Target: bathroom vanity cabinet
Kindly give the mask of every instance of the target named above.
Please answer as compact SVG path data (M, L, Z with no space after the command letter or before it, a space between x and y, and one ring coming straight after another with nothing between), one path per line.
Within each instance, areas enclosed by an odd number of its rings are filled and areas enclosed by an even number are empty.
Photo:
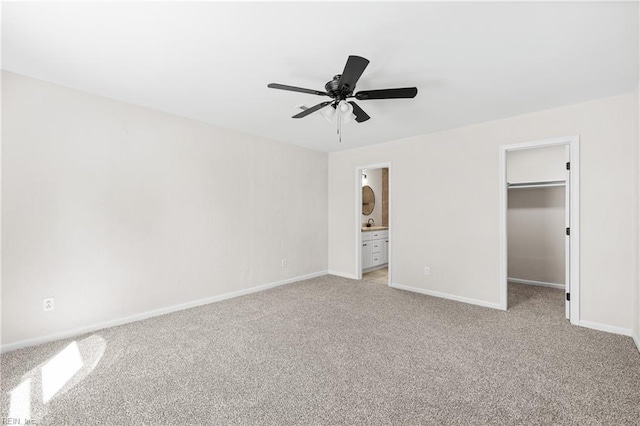
M361 232L361 238L362 248L361 252L362 260L362 270L366 270L371 268L382 267L388 263L388 230L377 230L375 231L365 231Z

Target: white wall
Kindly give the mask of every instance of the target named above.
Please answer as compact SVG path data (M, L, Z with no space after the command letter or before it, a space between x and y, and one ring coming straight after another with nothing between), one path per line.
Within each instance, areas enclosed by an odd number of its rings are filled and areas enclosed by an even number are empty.
M565 153L566 147L562 145L554 146L521 150L507 152L507 182L512 183L535 182L566 180L566 157Z
M636 210L637 214L636 219L636 227L635 232L637 239L637 243L638 249L637 254L639 257L636 259L638 264L636 282L635 312L636 316L634 336L635 342L638 349L640 351L640 149L637 148L636 157L638 169L638 173L636 176L636 193L637 199ZM640 147L640 66L638 69L638 91L637 102L636 127L635 129L636 133L637 147ZM639 19L640 17L640 8L638 8Z
M2 72L2 264L2 345L10 344L161 308L327 270L327 154L220 128L9 73ZM42 298L55 296L55 311L42 312ZM288 268L281 268L282 258L288 259Z
M638 118L637 94L629 94L510 118L363 148L329 154L329 270L351 276L356 276L354 173L357 166L392 161L392 278L394 283L474 301L496 307L500 302L499 235L499 145L579 134L581 139L581 319L630 331L635 318L633 298L636 276L637 249L635 227L638 215L636 200L638 137L635 129ZM430 276L423 275L424 266L430 266Z
M361 215L361 223L366 223L370 218L374 219L376 225L381 226L382 224L382 168L377 169L366 169L362 172L367 175L367 179L362 182L363 186L367 185L371 187L374 193L375 199L375 203L373 211L370 215Z

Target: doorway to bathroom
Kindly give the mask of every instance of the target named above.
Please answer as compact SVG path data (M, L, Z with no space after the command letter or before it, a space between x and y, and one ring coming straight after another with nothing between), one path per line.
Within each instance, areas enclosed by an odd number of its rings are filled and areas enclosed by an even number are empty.
M357 262L357 278L373 284L391 285L392 236L391 181L391 163L381 163L356 168L356 236L355 241L357 249L356 258Z

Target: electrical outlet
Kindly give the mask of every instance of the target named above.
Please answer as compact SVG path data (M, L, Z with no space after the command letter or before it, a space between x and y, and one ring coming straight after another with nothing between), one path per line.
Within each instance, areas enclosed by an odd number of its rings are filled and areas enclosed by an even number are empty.
M52 296L51 298L47 298L43 299L43 311L49 311L54 309L54 299Z
M281 264L282 268L286 268L287 266L287 259L282 259Z
M430 268L428 267L424 267L424 275L429 275L430 273Z

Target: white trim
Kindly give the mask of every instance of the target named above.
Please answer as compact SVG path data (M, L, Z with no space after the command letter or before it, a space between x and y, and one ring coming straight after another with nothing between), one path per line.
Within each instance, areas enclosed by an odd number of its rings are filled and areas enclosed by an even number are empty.
M640 352L640 337L637 335L633 335L632 337L639 352Z
M219 295L154 310L141 313L118 319L97 323L87 326L39 337L24 340L3 345L0 348L0 353L3 353L23 348L37 345L84 334L107 328L143 320L149 318L208 304L246 295L284 285L304 280L327 275L327 270L318 272L292 278Z
M570 242L570 283L567 283L571 290L570 313L571 317L570 322L575 325L580 325L580 237L580 204L579 199L580 189L579 170L580 172L579 135L558 138L539 141L533 141L499 146L499 226L500 242L499 259L500 281L500 308L507 311L507 223L506 218L508 185L506 174L506 157L508 151L517 151L526 149L564 145L568 145L570 150L571 176L569 183L570 197L570 225L571 229Z
M339 271L329 270L327 274L332 275L340 277L349 279L358 280L358 277L352 274L344 273Z
M614 326L582 320L577 325L591 329L606 332L617 334L625 336L633 337L633 332L631 329Z
M500 241L499 256L500 302L500 309L506 311L508 302L507 294L508 290L507 279L508 274L507 259L508 255L507 246L507 216L506 218L507 207L508 181L506 171L506 159L507 149L502 145L499 150L499 227L499 237Z
M565 286L564 284L545 282L532 280L520 279L508 277L506 281L515 283L536 286L547 287L564 290Z
M570 281L569 285L571 296L570 304L571 324L578 324L580 320L580 218L580 143L578 135L572 137L569 144L571 168L570 173L570 227L572 231L570 237Z
M401 290L422 294L429 296L441 298L474 305L495 309L501 309L500 303L496 303L475 299L429 290L404 285L400 284L392 283L390 287Z
M515 151L524 150L532 148L547 147L553 146L566 145L571 142L578 141L580 137L577 135L571 135L573 136L568 136L551 139L542 140L538 141L530 141L524 142L505 145L501 146L501 148L505 148L509 151Z
M388 222L389 228L388 232L387 259L387 285L391 287L393 274L392 266L393 244L394 239L393 234L395 230L394 221L395 216L394 211L394 198L395 190L394 185L395 181L394 170L391 160L388 167Z
M567 300L567 294L571 294L571 268L566 266L571 258L571 239L567 245L566 235L563 242L565 242L564 247L565 257L564 262L565 269L564 273L565 277L564 281L565 285L565 319L571 320L571 304L570 300ZM566 185L564 193L564 227L571 227L571 184L570 186L571 178L571 171L565 171L565 179ZM571 161L571 157L570 146L564 146L565 156L565 162Z

